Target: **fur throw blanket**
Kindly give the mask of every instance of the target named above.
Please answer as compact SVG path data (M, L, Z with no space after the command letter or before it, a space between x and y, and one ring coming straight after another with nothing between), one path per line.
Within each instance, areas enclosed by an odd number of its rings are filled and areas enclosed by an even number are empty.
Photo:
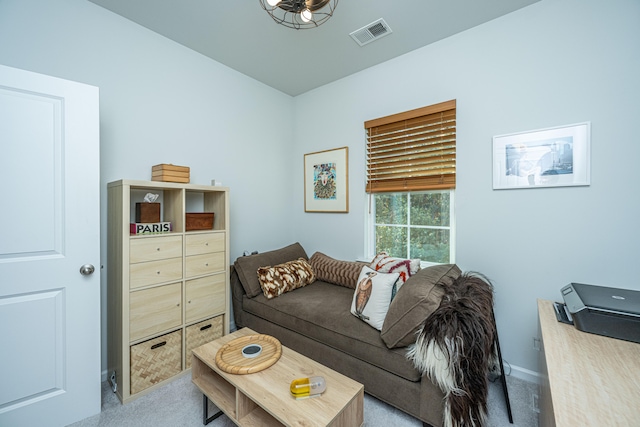
M410 346L407 355L417 369L437 384L445 394L444 417L444 427L481 427L486 425L487 416L488 374L498 367L495 339L497 338L493 310L493 288L486 278L476 273L464 273L449 286L443 285L444 293L440 306L425 321L422 327L418 332L415 344Z

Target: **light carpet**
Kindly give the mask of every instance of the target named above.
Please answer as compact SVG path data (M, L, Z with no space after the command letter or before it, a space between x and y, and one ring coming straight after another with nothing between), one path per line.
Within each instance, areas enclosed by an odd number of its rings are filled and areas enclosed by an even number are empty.
M202 394L191 382L191 374L186 374L162 387L125 405L121 404L106 382L102 383L102 409L101 413L70 425L74 427L153 427L202 426ZM508 386L514 423L510 425L501 385L499 379L490 384L488 413L489 417L488 427L538 427L538 415L533 409L533 394L537 394L537 385L517 378L507 377ZM364 406L365 426L370 427L423 426L420 421L365 393ZM208 424L212 427L231 427L235 425L224 415ZM210 414L216 411L211 404Z

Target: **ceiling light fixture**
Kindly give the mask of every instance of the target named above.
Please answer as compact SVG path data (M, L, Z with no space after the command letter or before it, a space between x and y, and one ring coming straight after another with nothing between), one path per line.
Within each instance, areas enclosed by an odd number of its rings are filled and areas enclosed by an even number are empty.
M332 16L339 0L259 0L262 7L272 18L276 22L287 27L297 29L305 29L317 27L327 21Z

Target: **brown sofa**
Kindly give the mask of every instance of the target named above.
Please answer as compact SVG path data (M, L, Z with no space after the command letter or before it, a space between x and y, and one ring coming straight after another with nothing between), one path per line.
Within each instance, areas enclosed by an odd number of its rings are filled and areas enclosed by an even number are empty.
M284 248L259 254L237 258L231 270L231 283L234 318L237 328L248 327L258 332L276 337L285 345L363 384L367 393L417 418L427 425L439 427L443 424L443 394L439 387L420 373L406 357L407 345L415 340L415 333L425 319L440 303L442 292L436 283L451 282L461 274L456 265L444 265L423 269L413 276L400 288L391 305L381 332L359 319L350 312L354 289L320 280L270 299L263 295L257 275L258 268L277 265L300 258L309 259L300 244L296 243Z

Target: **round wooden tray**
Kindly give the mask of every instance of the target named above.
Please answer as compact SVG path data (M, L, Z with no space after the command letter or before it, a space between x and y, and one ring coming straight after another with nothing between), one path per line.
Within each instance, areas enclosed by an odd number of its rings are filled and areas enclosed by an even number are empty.
M225 345L217 352L215 360L218 367L225 372L233 374L248 374L258 372L271 366L277 362L282 354L282 350L280 342L275 338L271 336L262 334L258 334L238 338L231 341ZM251 344L257 344L262 346L262 350L261 354L253 358L247 358L242 355L242 349L246 346Z

